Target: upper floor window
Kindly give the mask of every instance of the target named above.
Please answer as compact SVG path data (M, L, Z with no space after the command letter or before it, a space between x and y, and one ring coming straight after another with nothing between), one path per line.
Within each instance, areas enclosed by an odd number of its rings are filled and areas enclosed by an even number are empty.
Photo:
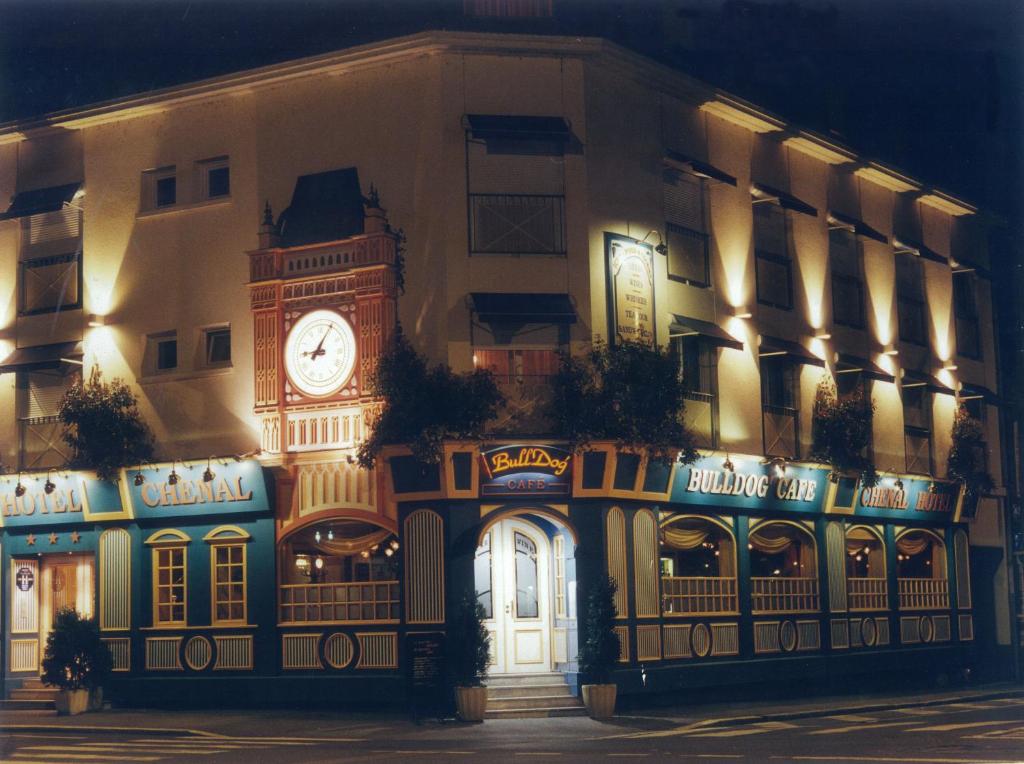
M557 117L525 117L490 115L467 115L467 159L470 254L525 255L566 255L564 154L572 136L564 119Z
M184 626L187 622L187 567L188 545L191 540L187 534L175 529L165 529L156 532L146 540L146 544L152 547L152 626Z
M143 175L142 210L153 210L175 206L178 202L178 188L176 167L172 165L146 171Z
M718 419L717 370L718 350L715 346L698 336L673 337L674 348L679 360L680 377L686 390L685 420L688 428L695 434L698 447L715 448L717 443Z
M230 166L228 157L223 156L197 162L197 178L199 185L199 200L212 200L230 196L231 191L230 178Z
M222 366L229 365L231 361L231 334L230 327L221 326L208 328L203 330L203 345L205 349L204 366Z
M765 455L793 458L799 458L798 418L799 412L799 366L784 356L776 356L761 358L761 382L763 417L763 434Z
M671 169L664 169L663 174L663 192L666 227L665 243L667 247L668 278L699 287L705 287L710 284L706 198L706 189L703 179Z
M922 265L918 256L900 253L895 259L898 324L899 328L899 338L904 341L922 345L927 344L927 337L924 287Z
M829 232L829 246L833 309L833 315L835 323L856 328L864 328L864 288L861 261L861 250L860 243L855 233L844 228L832 228Z
M30 315L80 308L82 289L82 212L76 207L67 207L58 210L21 218L21 243L19 255L19 314Z
M143 375L147 375L176 370L178 366L178 350L177 333L173 330L148 335L143 364Z
M754 240L756 264L756 278L757 298L759 303L787 310L793 307L791 260L789 252L786 210L779 205L768 201L761 200L754 203L753 210Z
M957 350L960 355L970 358L979 359L981 355L981 349L978 313L976 295L976 283L972 274L968 272L954 273L952 278L954 311L955 313Z
M19 429L19 467L23 470L40 470L62 466L71 456L62 437L63 429L58 418L61 402L65 393L80 378L77 371L67 372L61 368L56 369L18 372L16 382L17 389L16 404Z
M931 415L932 395L925 384L909 384L905 381L902 388L902 399L904 419L906 471L909 473L932 474L932 419Z

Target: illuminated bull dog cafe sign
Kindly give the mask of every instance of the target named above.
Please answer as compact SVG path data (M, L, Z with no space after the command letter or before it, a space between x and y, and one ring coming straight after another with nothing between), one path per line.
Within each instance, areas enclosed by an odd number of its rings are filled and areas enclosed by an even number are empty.
M492 449L481 454L482 465L486 478L481 485L481 495L542 494L568 495L571 490L571 468L572 454L563 449L550 446L526 445L513 445Z

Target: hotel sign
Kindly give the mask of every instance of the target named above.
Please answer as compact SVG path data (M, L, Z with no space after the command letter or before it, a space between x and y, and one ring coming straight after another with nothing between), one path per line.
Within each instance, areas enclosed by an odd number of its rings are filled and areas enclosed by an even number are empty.
M482 470L480 493L485 496L554 495L566 496L571 493L571 474L572 454L565 449L544 445L509 445L486 451L481 454Z
M876 486L868 488L862 486L858 488L856 514L932 520L952 515L956 507L960 487L953 483L907 478L901 478L902 488L898 487L893 478L882 478Z
M0 477L0 525L6 527L52 525L86 522L96 515L111 511L117 513L122 512L122 501L120 492L115 482L101 481L90 475L76 472L67 473L52 471L50 473L28 474L13 474Z
M214 461L211 465L213 480L205 480L203 474L207 467L206 462L198 462L188 467L178 464L174 469L177 478L173 483L170 476L171 468L166 466L142 471L144 481L136 487L134 479L128 481L128 494L136 518L154 518L172 515L209 515L264 510L269 507L262 469L258 462L252 461L225 464Z
M655 321L654 266L653 247L627 237L606 233L605 238L609 293L610 334L614 342L637 342L651 347L655 346Z

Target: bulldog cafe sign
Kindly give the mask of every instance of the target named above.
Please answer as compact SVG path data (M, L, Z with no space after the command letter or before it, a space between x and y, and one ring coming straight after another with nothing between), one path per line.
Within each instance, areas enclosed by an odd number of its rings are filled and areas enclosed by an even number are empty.
M482 452L481 457L482 467L481 494L493 496L524 495L569 495L571 491L571 468L572 454L567 450L551 446L539 445L510 445Z

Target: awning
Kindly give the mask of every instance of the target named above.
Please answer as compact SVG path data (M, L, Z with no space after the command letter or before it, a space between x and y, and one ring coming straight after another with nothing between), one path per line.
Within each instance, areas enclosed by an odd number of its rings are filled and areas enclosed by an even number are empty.
M720 182L733 186L737 184L736 178L713 166L676 151L668 150L664 160L666 164L674 169L678 169L701 177Z
M839 353L836 368L837 373L854 372L859 372L869 378L890 383L895 382L895 376L868 360L863 358L846 353Z
M63 208L64 204L70 202L83 185L79 182L69 184L22 192L16 194L8 210L0 215L0 220L8 220L38 214L57 211Z
M829 211L828 215L830 223L835 223L840 227L851 229L856 235L871 239L883 243L888 243L888 237L869 226L861 220L833 211Z
M465 120L473 138L480 140L554 141L568 142L573 138L570 128L565 118L550 116L524 116L467 114Z
M817 209L791 195L785 192L768 185L754 182L751 187L751 191L754 196L762 200L769 200L777 202L783 208L811 216L817 216Z
M473 309L480 321L487 323L532 323L571 324L576 322L577 316L568 295L563 293L538 294L534 293L471 293Z
M895 250L897 254L904 253L915 254L925 259L944 264L948 264L948 258L928 248L919 242L902 237L894 237L893 242Z
M743 350L743 343L737 340L716 324L698 319L673 314L669 314L673 317L669 327L670 337L691 336L699 336L714 345L739 350Z
M930 392L940 394L955 395L955 390L932 375L909 369L903 369L902 374L901 386L905 388L918 387L924 387Z
M31 371L43 369L56 369L63 363L79 364L83 354L82 342L68 342L15 349L0 365L0 373L7 373L19 371Z
M824 367L825 362L799 343L779 338L761 335L758 353L760 357L788 356L791 361L795 363Z
M960 400L984 399L987 404L997 406L1003 405L1001 399L992 391L985 386L968 383L963 383L960 388L959 395Z

